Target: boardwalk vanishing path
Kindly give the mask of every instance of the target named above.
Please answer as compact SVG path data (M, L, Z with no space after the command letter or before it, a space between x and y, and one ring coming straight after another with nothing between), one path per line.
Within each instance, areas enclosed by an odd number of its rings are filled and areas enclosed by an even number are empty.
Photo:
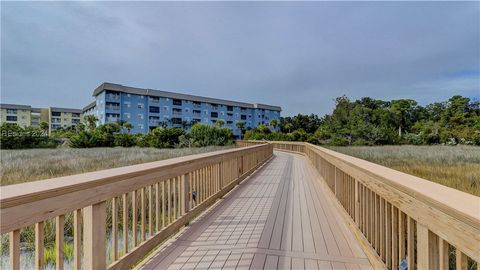
M156 251L137 267L141 269L371 269L372 267L354 236L347 227L343 219L326 196L327 191L320 183L321 177L303 155L275 151L273 159L265 165L216 204L206 213L193 222L180 233Z

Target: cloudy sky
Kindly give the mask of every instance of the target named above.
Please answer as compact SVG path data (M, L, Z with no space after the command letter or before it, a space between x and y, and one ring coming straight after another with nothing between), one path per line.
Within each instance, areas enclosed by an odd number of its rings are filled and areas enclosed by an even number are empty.
M114 2L1 2L1 103L29 104L35 106L82 107L92 100L93 89L104 81L139 87L158 89L242 101L263 103L283 106L284 116L299 113L327 113L331 111L334 98L345 94L353 99L367 96L382 99L412 98L424 103L444 100L455 94L476 98L480 97L480 2L303 2L299 3L289 2Z

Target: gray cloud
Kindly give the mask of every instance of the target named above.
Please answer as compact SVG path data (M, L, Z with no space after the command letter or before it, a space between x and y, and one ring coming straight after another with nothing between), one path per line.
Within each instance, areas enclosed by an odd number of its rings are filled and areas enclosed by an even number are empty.
M282 105L285 115L300 113L326 113L330 111L335 97L345 94L353 98L368 96L385 99L402 98L414 98L424 103L446 99L453 94L480 97L480 6L479 2L200 2L2 2L1 15L1 74L2 102L30 104L40 106L82 107L92 100L91 93L98 84L104 81L243 101Z

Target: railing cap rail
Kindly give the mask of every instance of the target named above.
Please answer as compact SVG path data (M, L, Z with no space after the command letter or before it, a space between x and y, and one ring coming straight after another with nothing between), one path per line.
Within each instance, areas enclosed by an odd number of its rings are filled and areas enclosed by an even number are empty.
M374 163L358 158L344 154L319 146L304 142L292 142L268 141L271 143L280 143L309 145L330 156L338 159L381 180L387 184L400 189L404 192L429 204L430 205L438 207L444 211L447 211L449 215L462 219L471 220L470 224L475 223L472 225L480 226L480 197L452 188L412 175L405 173Z
M57 196L72 192L91 188L111 183L113 181L117 181L160 170L166 170L174 167L186 165L196 162L208 161L211 159L218 159L225 155L239 153L250 150L252 151L265 145L261 144L252 146L223 150L207 153L191 155L169 159L145 163L79 174L48 179L29 182L5 186L0 187L0 209L8 208L17 205L37 201L49 196ZM188 170L183 173L188 173Z

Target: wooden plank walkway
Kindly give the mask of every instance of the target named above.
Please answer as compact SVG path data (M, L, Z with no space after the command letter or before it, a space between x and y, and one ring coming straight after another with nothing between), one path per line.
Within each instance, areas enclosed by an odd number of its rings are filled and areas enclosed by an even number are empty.
M304 156L282 152L275 152L273 159L208 211L143 262L138 268L143 269L372 269L371 265L352 234L341 217L325 197L323 188L319 183L320 177Z

